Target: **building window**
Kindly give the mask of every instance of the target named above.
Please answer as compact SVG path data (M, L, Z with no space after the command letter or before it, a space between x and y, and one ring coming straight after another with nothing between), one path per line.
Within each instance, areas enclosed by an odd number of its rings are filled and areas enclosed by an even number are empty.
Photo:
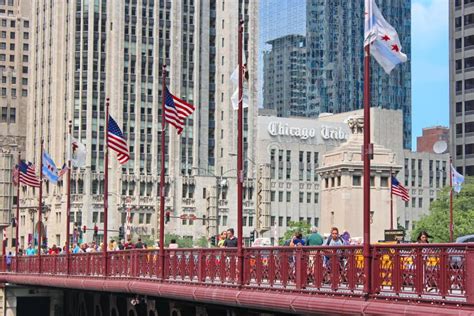
M15 123L16 119L16 109L14 108L10 108L10 123Z
M289 226L291 221L291 217L286 217L286 226Z
M6 107L2 107L1 110L1 122L7 122L8 114L8 108Z
M289 191L287 192L286 193L286 202L291 202L291 192Z
M314 196L314 202L315 204L319 203L319 193L316 193L315 191Z
M271 191L271 202L275 202L275 191Z
M153 214L147 213L146 216L146 224L151 224L151 215Z
M413 197L412 200L412 206L413 208L416 207L416 198Z
M311 194L311 192L307 192L307 200L306 201L307 203L311 203L312 192Z
M381 183L381 187L388 187L388 177L381 177L380 179Z
M254 220L253 216L249 216L249 227L253 227L254 226L253 223L253 218Z
M419 201L418 206L420 208L424 207L423 206L423 199L420 197L418 201Z
M283 226L283 216L279 216L278 221L278 226L281 227Z
M361 186L361 176L359 175L353 175L353 181L352 185L355 186Z
M303 203L304 199L304 192L299 192L299 203Z

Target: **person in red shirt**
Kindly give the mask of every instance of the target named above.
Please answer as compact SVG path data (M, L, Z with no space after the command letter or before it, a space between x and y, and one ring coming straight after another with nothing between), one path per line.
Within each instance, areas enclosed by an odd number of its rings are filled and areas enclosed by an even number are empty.
M48 253L51 255L56 255L60 253L60 250L54 243L53 246L50 248Z

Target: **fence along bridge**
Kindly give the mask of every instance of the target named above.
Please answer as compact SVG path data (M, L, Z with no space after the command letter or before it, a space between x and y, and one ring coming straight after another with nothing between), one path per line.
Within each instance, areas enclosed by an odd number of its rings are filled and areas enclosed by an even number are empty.
M398 245L372 245L372 282L370 293L364 293L364 286L367 281L364 271L364 263L361 246L325 247L276 247L244 248L243 271L239 271L237 248L166 249L164 259L160 258L158 250L132 250L108 252L106 257L101 253L91 253L13 257L9 266L4 257L1 264L1 278L4 283L146 295L204 303L295 313L333 312L344 313L439 313L442 306L444 314L474 313L474 244L402 244ZM161 260L165 261L161 272Z

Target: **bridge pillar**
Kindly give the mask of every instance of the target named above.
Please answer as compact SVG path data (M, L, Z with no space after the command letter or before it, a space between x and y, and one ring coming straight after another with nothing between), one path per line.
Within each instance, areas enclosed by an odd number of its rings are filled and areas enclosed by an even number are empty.
M1 315L11 316L38 315L47 313L48 315L55 316L64 315L63 292L58 290L43 288L33 288L35 289L19 286L9 285L5 288L3 284L0 290L2 312L0 312Z

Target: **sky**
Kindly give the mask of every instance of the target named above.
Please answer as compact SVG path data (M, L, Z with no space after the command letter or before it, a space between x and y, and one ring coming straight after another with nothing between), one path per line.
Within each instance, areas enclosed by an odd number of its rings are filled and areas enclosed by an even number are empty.
M449 0L412 0L412 55L411 59L412 67L412 140L413 151L416 147L416 137L421 135L422 128L437 125L449 126L449 36L448 32Z

